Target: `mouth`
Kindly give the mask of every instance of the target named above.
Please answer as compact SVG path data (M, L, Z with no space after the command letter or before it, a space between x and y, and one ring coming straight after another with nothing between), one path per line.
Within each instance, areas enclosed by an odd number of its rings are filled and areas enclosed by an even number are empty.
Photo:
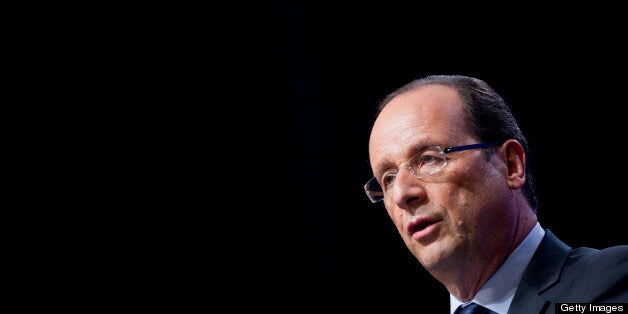
M436 228L436 224L440 221L434 218L420 217L410 222L407 228L408 233L411 235L414 240L418 240L427 236L433 232Z

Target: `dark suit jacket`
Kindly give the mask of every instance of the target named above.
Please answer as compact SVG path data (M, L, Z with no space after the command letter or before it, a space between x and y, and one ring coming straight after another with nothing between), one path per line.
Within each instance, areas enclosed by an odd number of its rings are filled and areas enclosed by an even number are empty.
M545 235L523 276L512 302L508 313L518 314L543 313L555 313L555 303L597 303L628 302L628 245L616 246L600 250L591 248L579 248L573 249L561 241L546 228Z

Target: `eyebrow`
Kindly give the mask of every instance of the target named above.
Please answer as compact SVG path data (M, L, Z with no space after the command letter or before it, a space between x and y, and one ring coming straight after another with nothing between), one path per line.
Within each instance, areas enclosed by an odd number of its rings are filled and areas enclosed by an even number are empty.
M394 165L394 163L390 160L386 158L379 162L378 162L374 168L375 169L374 174L375 177L378 178L384 173L386 169L390 167L389 165Z

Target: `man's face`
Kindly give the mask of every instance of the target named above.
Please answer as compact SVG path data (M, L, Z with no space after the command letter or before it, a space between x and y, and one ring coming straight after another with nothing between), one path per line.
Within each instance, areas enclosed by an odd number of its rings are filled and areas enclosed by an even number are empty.
M386 191L384 203L388 213L410 251L430 271L441 271L460 268L462 262L481 262L506 253L513 238L516 215L512 210L512 190L508 188L507 177L508 172L506 162L496 154L487 159L482 149L447 153L447 165L428 179L418 179L406 168L400 167L391 189ZM396 169L421 149L432 146L448 147L479 143L467 125L461 99L455 90L441 85L428 85L395 97L381 112L372 129L369 145L370 162L375 176L381 184L381 174L392 169Z

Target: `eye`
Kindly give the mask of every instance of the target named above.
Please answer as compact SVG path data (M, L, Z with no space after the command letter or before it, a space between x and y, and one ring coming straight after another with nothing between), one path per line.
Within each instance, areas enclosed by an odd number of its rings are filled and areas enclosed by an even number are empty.
M439 162L441 161L441 157L433 153L426 152L426 153L420 155L420 158L418 158L418 164L417 166L427 165Z
M382 177L382 181L383 189L386 190L387 190L393 185L396 178L396 172L387 172L389 173L385 173Z
M426 166L428 166L432 164L439 163L442 159L442 157L436 152L430 151L426 151L422 153L413 157L410 161L411 166L417 171L419 171L421 167L428 165Z
M441 167L442 167L445 161L444 157L438 150L429 149L417 155L411 159L411 166L416 172L417 175L422 176L429 175L436 171Z

